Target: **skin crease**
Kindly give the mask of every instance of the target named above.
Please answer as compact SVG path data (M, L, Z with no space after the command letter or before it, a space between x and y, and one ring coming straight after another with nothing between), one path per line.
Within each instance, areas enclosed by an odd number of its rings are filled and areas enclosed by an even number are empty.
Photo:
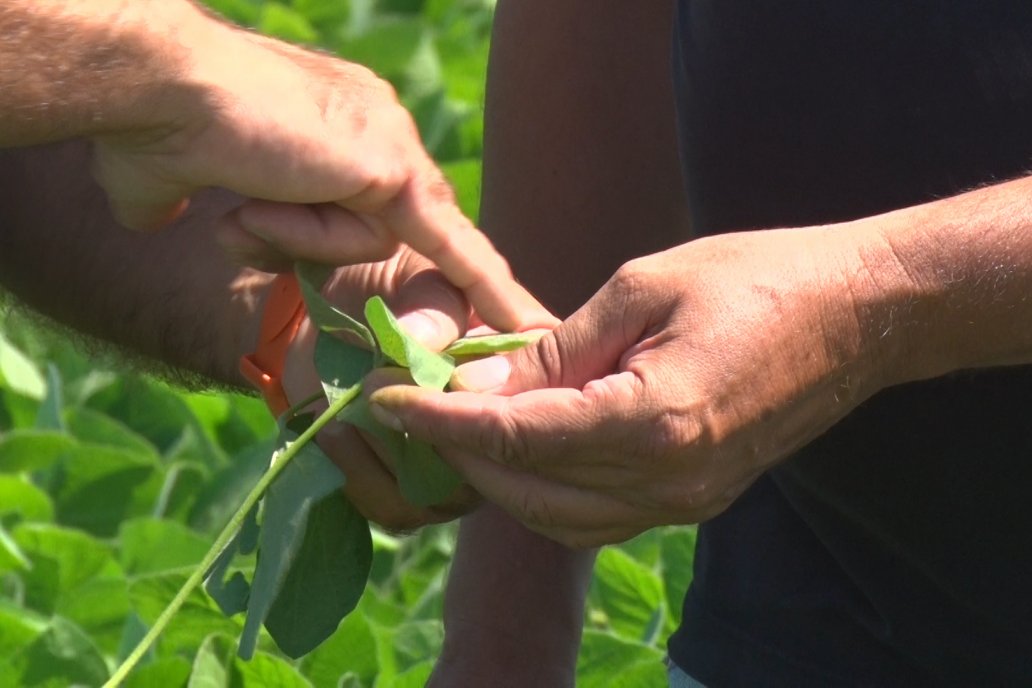
M293 259L307 259L336 265L389 258L402 241L430 259L463 292L488 324L506 331L553 325L555 320L513 279L507 263L457 207L452 191L424 149L414 122L389 85L364 67L247 32L212 18L185 0L127 2L112 0L17 0L0 9L0 145L29 145L86 136L94 143L92 168L120 224L140 230L161 228L184 212L199 189L225 187L249 199L223 216L218 228L221 245L241 260L264 269L285 269Z

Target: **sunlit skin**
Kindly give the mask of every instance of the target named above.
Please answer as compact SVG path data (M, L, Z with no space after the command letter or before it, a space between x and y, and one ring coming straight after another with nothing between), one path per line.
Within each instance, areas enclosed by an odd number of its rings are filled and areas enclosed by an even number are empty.
M225 187L248 199L218 221L221 246L242 263L266 270L282 270L299 257L339 265L385 259L403 242L428 258L464 293L484 320L502 331L554 324L554 320L512 278L508 264L457 207L452 190L425 150L410 114L401 106L392 87L365 67L251 33L216 20L185 0L123 2L116 0L17 0L0 9L0 145L30 145L85 136L94 142L93 171L121 225L143 230L161 228L183 213L198 189Z

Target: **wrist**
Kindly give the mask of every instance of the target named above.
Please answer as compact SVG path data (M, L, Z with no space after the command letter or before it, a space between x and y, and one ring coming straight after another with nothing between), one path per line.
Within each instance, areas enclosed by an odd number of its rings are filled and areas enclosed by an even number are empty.
M0 85L4 106L0 114L0 145L30 145L62 140L137 133L143 135L167 126L173 120L167 115L175 109L189 57L187 44L205 17L195 6L185 0L18 0L0 9Z
M127 34L122 40L131 40L142 46L141 51L147 63L148 88L138 90L120 103L120 111L110 118L110 123L99 135L117 139L120 143L148 145L160 144L159 152L180 152L207 127L219 101L218 85L209 78L210 64L236 58L232 45L242 31L217 19L186 0L146 0L138 3L125 3L132 8L125 20Z
M872 384L872 393L882 388L937 376L956 368L949 360L948 349L937 341L931 325L937 321L937 312L941 307L941 293L906 261L900 243L902 239L898 217L883 215L834 226L833 230L843 238L846 246L843 274L843 282L851 316L855 321L859 345L857 358Z

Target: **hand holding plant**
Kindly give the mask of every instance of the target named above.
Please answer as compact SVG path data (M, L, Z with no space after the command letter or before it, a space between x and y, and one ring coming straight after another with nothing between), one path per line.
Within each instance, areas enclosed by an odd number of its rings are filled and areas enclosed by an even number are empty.
M313 441L320 430L335 422L347 423L367 432L390 458L400 494L415 507L429 508L444 502L461 486L461 477L438 457L432 446L377 423L362 395L362 379L375 368L395 367L407 370L416 384L440 391L447 387L458 356L471 356L510 350L534 339L534 334L499 335L457 340L444 353L434 353L405 331L380 296L369 297L364 309L364 323L332 305L319 292L328 271L309 264L298 264L297 272L315 333L314 363L328 405L316 418L303 412L318 397L310 397L281 416L279 441L270 466L166 610L105 685L119 686L202 579L225 614L248 613L239 645L240 657L249 658L254 652L263 623L285 654L300 658L332 634L343 617L353 609L364 589L373 552L368 526L362 515L337 492L348 480ZM257 562L250 582L241 570L230 572L236 556L257 553ZM346 335L355 345L334 335Z

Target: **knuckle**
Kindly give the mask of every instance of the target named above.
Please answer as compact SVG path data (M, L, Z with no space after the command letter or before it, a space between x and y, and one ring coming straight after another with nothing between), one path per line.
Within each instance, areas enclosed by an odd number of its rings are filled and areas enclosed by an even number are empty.
M659 415L654 421L650 432L645 434L647 453L656 456L662 456L681 453L687 448L698 444L701 438L702 429L698 423L693 421L691 417L673 410L667 410Z
M559 525L548 499L537 491L527 489L523 492L518 503L518 511L521 520L532 528L544 531L556 531Z
M609 283L622 293L633 294L645 290L650 282L647 266L643 259L635 259L623 264L614 274Z
M424 191L428 199L432 202L441 205L456 205L456 198L454 189L450 183L445 177L441 171L435 167L429 166L422 176L422 183Z
M564 343L564 337L562 333L552 331L539 339L528 353L532 352L536 362L543 374L546 387L562 387L565 376L564 372L566 368L565 363L568 357L566 353L569 347Z
M488 458L496 462L520 468L528 466L528 445L525 434L507 405L496 413L484 416L486 420L482 427L483 434L480 443Z

